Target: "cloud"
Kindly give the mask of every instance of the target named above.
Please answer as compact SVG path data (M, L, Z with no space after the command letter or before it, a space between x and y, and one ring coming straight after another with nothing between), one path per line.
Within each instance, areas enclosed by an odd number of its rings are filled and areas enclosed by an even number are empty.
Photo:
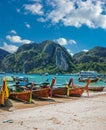
M69 40L68 43L73 44L77 44L75 40Z
M28 29L31 28L30 24L29 24L26 22L25 21L25 25Z
M7 39L11 42L14 43L19 43L26 44L30 44L31 42L31 41L26 39L22 39L21 37L17 35L13 36L7 35L6 38Z
M34 15L43 15L43 9L42 11L43 6L39 3L37 2L36 4L36 2L32 4L26 4L24 5L24 9L28 12L29 12Z
M52 10L51 11L48 15L49 16L47 16L49 20L51 20L52 23L57 23L61 22L66 26L70 26L81 27L82 25L86 25L91 28L95 28L99 27L104 28L106 29L106 15L104 15L102 14L103 10L103 6L104 2L99 0L100 1L93 0L89 0L85 1L77 0L69 1L71 0L54 0L55 8Z
M3 48L2 46L1 48L11 53L13 53L17 51L18 47L14 45L8 45L5 41L3 44Z
M62 45L62 46L67 44L67 40L64 38L60 38L56 40L55 41L61 45Z
M10 33L13 34L17 34L17 33L15 30L11 30Z
M77 42L76 41L72 39L68 40L64 38L59 38L55 40L56 42L63 46L65 46L71 44L72 45L73 44L77 44Z
M39 0L34 0L34 3L30 4L25 4L24 7L25 11L27 11L35 15L39 15L40 17L38 19L39 21L44 22L48 21L52 23L52 24L56 24L61 23L65 26L73 26L78 28L84 25L88 26L90 28L101 28L106 29L106 4L105 0L56 0L50 1L52 0L46 0L44 5L39 2Z
M84 52L88 52L90 50L85 49L81 50Z

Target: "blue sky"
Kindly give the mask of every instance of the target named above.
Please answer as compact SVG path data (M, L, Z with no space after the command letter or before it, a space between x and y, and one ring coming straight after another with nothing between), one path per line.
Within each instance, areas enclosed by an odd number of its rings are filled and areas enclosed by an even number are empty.
M70 54L74 54L80 51L86 51L91 49L96 46L101 46L106 47L106 0L0 0L0 48L1 48L8 51L12 53L16 51L18 47L24 44L29 44L34 42L36 43L40 43L43 41L48 40L52 40L63 46L68 50Z

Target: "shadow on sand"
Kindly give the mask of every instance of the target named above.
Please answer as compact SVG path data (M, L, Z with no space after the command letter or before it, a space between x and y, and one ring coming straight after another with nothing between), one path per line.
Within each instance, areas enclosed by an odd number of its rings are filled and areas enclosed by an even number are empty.
M8 100L5 100L5 104L0 106L1 111L2 110L9 111L9 110L13 105L10 99L6 99Z

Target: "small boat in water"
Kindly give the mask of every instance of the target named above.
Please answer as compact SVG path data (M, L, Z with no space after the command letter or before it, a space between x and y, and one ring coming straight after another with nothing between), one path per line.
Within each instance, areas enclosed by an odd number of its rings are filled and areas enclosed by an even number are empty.
M89 71L83 71L83 70L79 72L79 76L82 77L98 77L98 73L95 71L91 71L87 70Z
M87 82L88 80L88 78L81 77L77 79L79 80L77 81L82 82ZM93 82L91 83L99 81L101 79L98 77L94 78L91 78L91 82Z
M100 92L103 91L104 87L103 87L91 86L93 87L88 87L88 90L92 91L96 91Z

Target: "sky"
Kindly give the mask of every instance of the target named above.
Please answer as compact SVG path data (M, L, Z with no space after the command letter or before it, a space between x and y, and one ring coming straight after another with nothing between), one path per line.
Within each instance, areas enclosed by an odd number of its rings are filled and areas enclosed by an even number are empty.
M0 48L12 53L16 52L19 46L24 45L22 44L40 43L46 40L51 40L65 47L70 54L72 54L72 55L81 51L87 51L97 46L99 46L106 47L106 0L0 0Z

